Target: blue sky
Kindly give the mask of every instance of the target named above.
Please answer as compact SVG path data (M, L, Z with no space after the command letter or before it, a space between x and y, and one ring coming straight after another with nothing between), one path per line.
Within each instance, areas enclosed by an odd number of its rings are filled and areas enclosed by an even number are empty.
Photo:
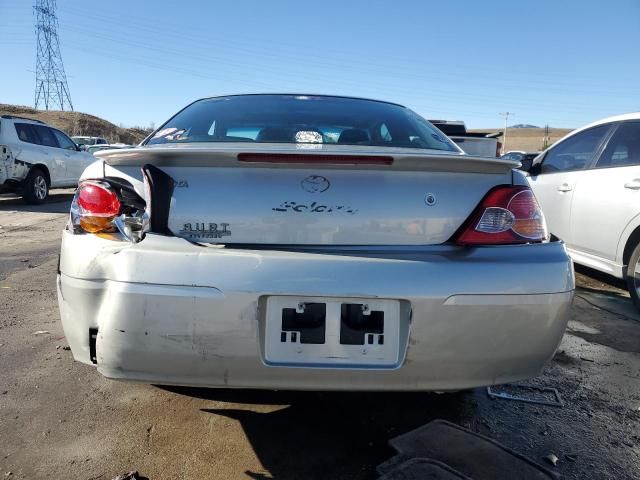
M605 116L640 110L640 0L564 0L352 1L303 2L299 1L121 1L57 0L61 51L75 109L97 115L125 126L159 124L189 102L205 96L250 92L291 92L330 93L378 98L405 104L427 118L461 119L474 128L502 126L501 111L516 112L511 123L549 124L554 127L576 127ZM34 20L31 0L0 0L0 47L3 73L0 77L0 103L33 105L35 58Z

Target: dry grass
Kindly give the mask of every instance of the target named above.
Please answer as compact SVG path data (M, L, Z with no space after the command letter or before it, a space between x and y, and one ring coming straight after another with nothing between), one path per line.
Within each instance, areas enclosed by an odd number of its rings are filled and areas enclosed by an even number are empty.
M545 130L542 128L520 128L518 129L509 129L507 133L506 147L506 151L515 150L528 151L532 152L542 150ZM572 129L550 128L550 144L554 143L573 130ZM503 131L503 129L479 129L470 131L494 132Z
M86 136L98 136L106 138L111 143L118 143L137 144L150 132L140 128L121 128L101 118L88 114L78 112L62 111L51 111L37 110L30 107L4 104L0 104L0 115L7 114L21 116L35 119L43 121L67 133L71 136L81 135Z

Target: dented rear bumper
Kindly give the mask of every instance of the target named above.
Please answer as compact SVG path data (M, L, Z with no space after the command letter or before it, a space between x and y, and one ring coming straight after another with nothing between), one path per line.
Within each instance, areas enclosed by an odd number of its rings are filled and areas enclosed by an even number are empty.
M468 249L445 246L405 249L372 249L368 252L308 252L245 250L198 246L179 238L150 235L136 245L90 235L73 235L65 231L58 282L58 296L64 330L76 360L92 364L91 351L94 347L98 371L110 378L168 384L277 389L406 390L448 390L508 382L535 376L554 353L565 330L574 284L572 265L561 243ZM281 296L365 302L382 300L399 301L398 357L391 364L354 366L335 364L306 366L298 362L270 362L265 353L267 299ZM94 346L90 341L89 329L98 329Z

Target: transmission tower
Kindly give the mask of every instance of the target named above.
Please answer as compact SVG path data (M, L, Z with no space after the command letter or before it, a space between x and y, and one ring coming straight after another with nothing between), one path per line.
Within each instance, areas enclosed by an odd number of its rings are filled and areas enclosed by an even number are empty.
M43 105L45 110L57 107L61 110L73 110L69 89L60 52L58 33L57 35L58 23L56 13L56 0L35 0L34 10L37 45L36 74L35 105L36 109Z

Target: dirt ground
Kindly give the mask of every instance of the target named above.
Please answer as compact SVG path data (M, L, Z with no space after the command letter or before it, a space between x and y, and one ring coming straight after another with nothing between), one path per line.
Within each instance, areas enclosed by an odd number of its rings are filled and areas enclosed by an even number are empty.
M509 128L507 132L507 138L505 146L505 152L511 150L532 152L541 151L544 145L544 140L545 128ZM558 128L550 128L549 133L549 145L554 143L572 131L572 129ZM470 130L472 131L493 132L504 131L505 128ZM500 139L504 144L504 138Z
M484 389L454 394L304 393L172 388L110 381L100 376L92 367L75 363L66 347L57 307L54 283L60 232L66 220L71 191L56 192L47 204L35 208L9 196L0 196L0 479L109 479L133 469L150 479L303 479L376 479L375 467L393 455L387 440L436 418L446 419L486 435L542 464L550 453L560 458L557 467L547 466L568 479L640 479L640 319L618 281L582 269L578 275L579 286L568 330L556 355L534 384L557 388L566 405L561 408L489 399Z

